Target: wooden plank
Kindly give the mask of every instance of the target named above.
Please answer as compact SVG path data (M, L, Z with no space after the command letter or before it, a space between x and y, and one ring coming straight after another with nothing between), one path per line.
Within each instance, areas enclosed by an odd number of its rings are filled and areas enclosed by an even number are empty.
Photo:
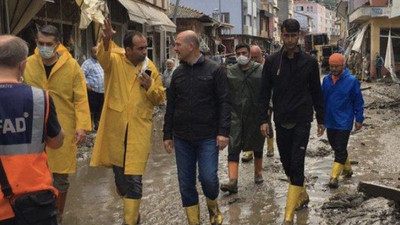
M396 201L400 201L400 189L398 189L391 187L380 185L375 184L367 182L360 182L358 186L358 191L362 192L370 196L377 197L383 197L387 199Z

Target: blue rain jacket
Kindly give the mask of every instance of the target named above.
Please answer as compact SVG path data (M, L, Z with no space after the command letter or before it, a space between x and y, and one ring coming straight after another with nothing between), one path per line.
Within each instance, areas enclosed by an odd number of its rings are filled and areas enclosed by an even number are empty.
M333 84L332 75L330 72L326 77L324 77L322 85L323 97L325 104L325 127L329 129L342 130L352 130L354 120L361 123L364 121L363 110L364 102L361 91L360 87L360 83L354 76L350 74L349 70L345 67L343 74L339 78L335 84Z

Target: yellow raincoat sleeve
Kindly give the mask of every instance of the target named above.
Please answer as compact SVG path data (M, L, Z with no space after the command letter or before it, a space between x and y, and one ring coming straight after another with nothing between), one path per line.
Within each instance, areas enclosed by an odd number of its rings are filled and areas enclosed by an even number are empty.
M98 49L96 55L98 60L104 71L105 75L108 74L106 75L110 74L112 66L111 63L111 50L114 43L111 40L109 46L109 47L107 51L105 50L103 41L101 41L98 46Z
M160 104L164 102L166 98L165 89L163 86L161 76L159 72L155 66L152 62L149 62L149 68L152 72L151 76L152 80L152 83L150 87L146 92L147 97L154 106L160 105Z
M76 126L76 130L82 130L91 131L91 120L88 100L86 84L86 81L82 71L77 62L76 61L75 68L75 76L73 88L74 104L75 110Z

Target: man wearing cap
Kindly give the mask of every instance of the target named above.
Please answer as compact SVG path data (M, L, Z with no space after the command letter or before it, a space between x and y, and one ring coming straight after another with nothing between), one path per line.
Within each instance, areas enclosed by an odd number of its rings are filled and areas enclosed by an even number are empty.
M335 154L335 158L330 179L328 186L331 188L338 188L338 178L340 174L347 178L351 177L352 173L349 157L348 158L347 146L350 134L355 119L354 129L357 131L361 129L364 118L363 113L363 107L364 103L360 87L360 83L350 72L344 65L344 58L342 54L336 53L329 58L330 73L323 79L322 89L325 106L325 125L329 142Z

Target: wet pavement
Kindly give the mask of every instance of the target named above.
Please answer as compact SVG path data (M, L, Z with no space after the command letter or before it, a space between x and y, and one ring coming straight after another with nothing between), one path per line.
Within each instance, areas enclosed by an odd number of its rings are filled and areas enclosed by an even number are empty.
M379 198L370 198L357 191L358 181L369 181L394 187L399 187L400 157L400 93L398 85L382 83L364 83L363 87L372 87L363 91L365 103L365 125L361 131L352 134L348 149L354 172L353 178L340 181L340 187L336 190L330 190L327 186L333 160L333 155L325 135L321 138L316 138L316 124L313 125L307 152L306 165L307 190L310 196L309 207L296 213L296 224L395 224L400 224L399 208L394 202ZM254 171L253 162L245 164L241 163L239 170L239 193L232 195L221 193L219 199L220 209L224 216L224 224L242 225L280 224L283 218L288 183L280 163L278 154L275 149L275 156L271 158L264 157L264 183L260 185L254 184ZM86 147L79 148L77 173L70 177L71 186L67 201L63 225L91 224L118 225L123 224L123 214L122 201L116 193L111 169L88 167L91 149L90 139ZM162 131L163 109L158 109L154 117L154 127L152 143L152 150L143 181L144 190L141 208L142 225L182 225L187 224L179 193L176 167L174 154L166 154L162 146ZM221 182L227 181L227 150L220 153L219 177ZM200 199L202 224L208 224L208 214L200 185L198 184Z

